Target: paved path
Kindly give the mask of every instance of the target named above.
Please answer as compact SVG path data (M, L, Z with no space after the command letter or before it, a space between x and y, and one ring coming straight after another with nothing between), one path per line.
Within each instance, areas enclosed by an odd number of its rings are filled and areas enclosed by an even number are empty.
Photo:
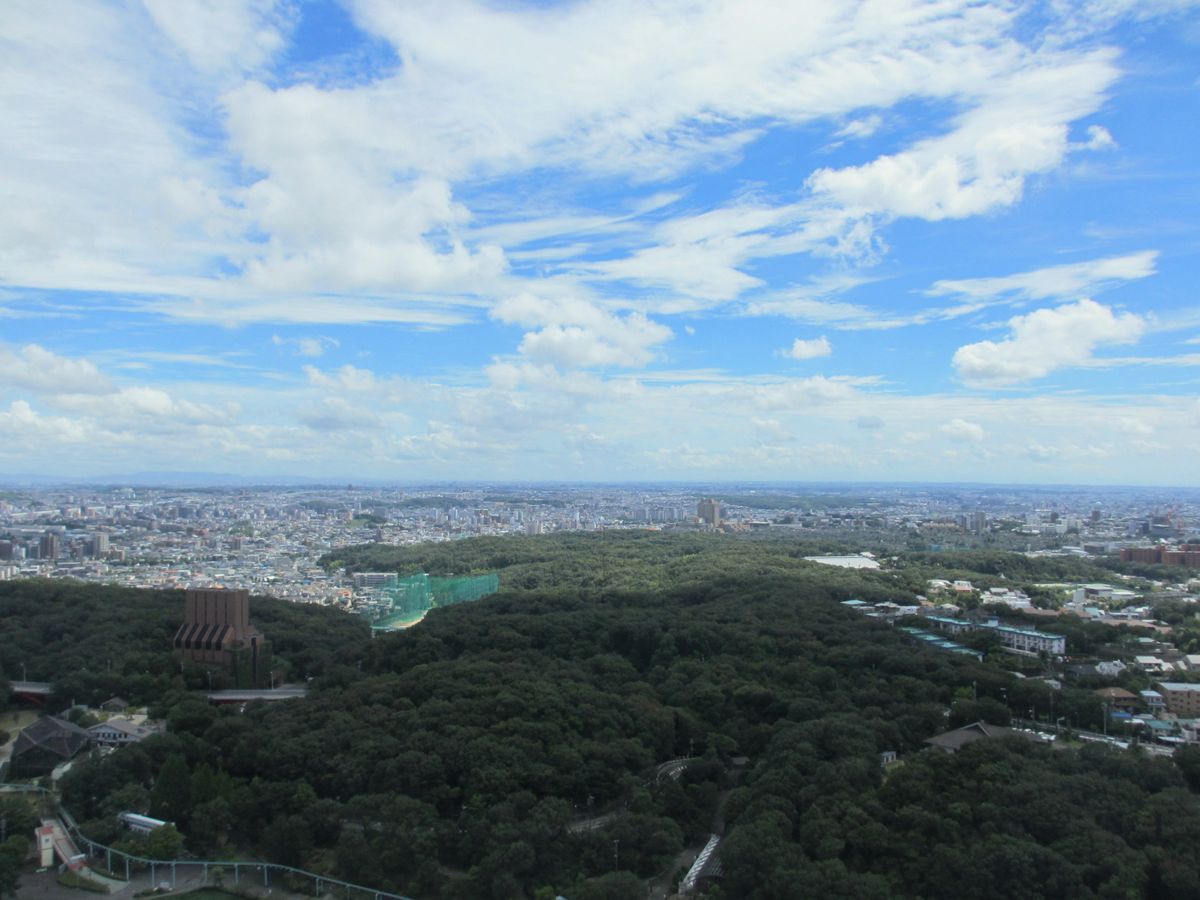
M90 896L98 896L77 888L72 888L57 884L58 872L54 869L45 872L22 874L17 894L18 898L54 900L82 900ZM132 898L134 894L152 887L150 872L135 875L129 882L114 881L104 878L107 883L118 885L108 896L123 898ZM202 871L187 874L180 869L176 881L175 894L202 887L205 883ZM170 884L169 871L166 880ZM159 872L159 881L163 880Z
M57 871L51 870L46 872L22 874L17 896L18 900L85 900L89 897L104 896L57 884ZM201 867L178 867L174 888L169 897L212 885L206 881ZM153 888L150 871L135 874L129 882L116 882L121 886L108 895L123 900L132 900L134 894ZM274 900L312 900L311 896L293 894L285 890L273 887L260 889L259 895ZM171 884L169 868L165 875L161 866L156 874L159 883ZM226 883L233 885L232 873L226 873Z
M616 819L621 811L618 810L598 816L567 824L566 829L568 833L575 834L598 829L608 824Z

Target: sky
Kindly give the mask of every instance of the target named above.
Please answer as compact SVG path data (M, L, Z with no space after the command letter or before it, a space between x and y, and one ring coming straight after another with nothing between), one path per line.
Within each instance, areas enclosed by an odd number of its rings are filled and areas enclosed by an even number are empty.
M1044 2L671 0L545 2L356 0L5 0L0 43L0 476L180 472L383 481L884 481L1200 485L1200 3L1189 0L1048 0Z

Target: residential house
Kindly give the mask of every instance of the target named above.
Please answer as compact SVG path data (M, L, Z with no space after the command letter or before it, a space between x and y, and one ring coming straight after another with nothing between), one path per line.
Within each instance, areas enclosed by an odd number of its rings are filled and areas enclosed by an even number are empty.
M1113 710L1132 713L1138 709L1140 704L1138 695L1119 687L1109 687L1094 691L1095 695L1099 697L1106 706Z
M1154 690L1144 690L1139 692L1142 705L1152 713L1156 715L1159 712L1165 709L1165 700L1164 695Z

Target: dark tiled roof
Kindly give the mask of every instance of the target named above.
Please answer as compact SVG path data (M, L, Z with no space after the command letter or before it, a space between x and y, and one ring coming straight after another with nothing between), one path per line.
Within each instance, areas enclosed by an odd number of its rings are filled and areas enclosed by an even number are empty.
M924 743L946 750L955 751L966 745L979 740L1012 737L1017 737L1041 743L1041 739L1033 734L1015 729L985 723L980 721L933 737L925 740Z

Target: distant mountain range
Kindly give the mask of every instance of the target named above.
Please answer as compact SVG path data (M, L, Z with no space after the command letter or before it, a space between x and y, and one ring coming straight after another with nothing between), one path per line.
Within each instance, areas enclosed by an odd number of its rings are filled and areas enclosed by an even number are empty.
M17 487L37 487L67 485L117 485L140 486L196 486L211 487L234 486L342 484L347 482L338 480L308 478L297 476L245 476L227 473L173 472L164 471L88 476L66 476L35 474L0 474L0 484Z
M1056 484L1018 484L963 482L800 482L678 481L570 482L488 481L467 479L431 481L351 477L284 475L244 475L225 473L170 471L153 471L83 476L25 473L0 474L0 488L27 488L70 486L197 487L209 488L269 486L274 487L399 487L424 490L483 490L504 491L537 489L584 490L589 488L690 490L700 493L727 494L731 492L773 494L838 492L857 493L875 491L1009 491L1050 492L1087 490L1091 492L1152 494L1163 491L1190 496L1200 489L1160 486Z

